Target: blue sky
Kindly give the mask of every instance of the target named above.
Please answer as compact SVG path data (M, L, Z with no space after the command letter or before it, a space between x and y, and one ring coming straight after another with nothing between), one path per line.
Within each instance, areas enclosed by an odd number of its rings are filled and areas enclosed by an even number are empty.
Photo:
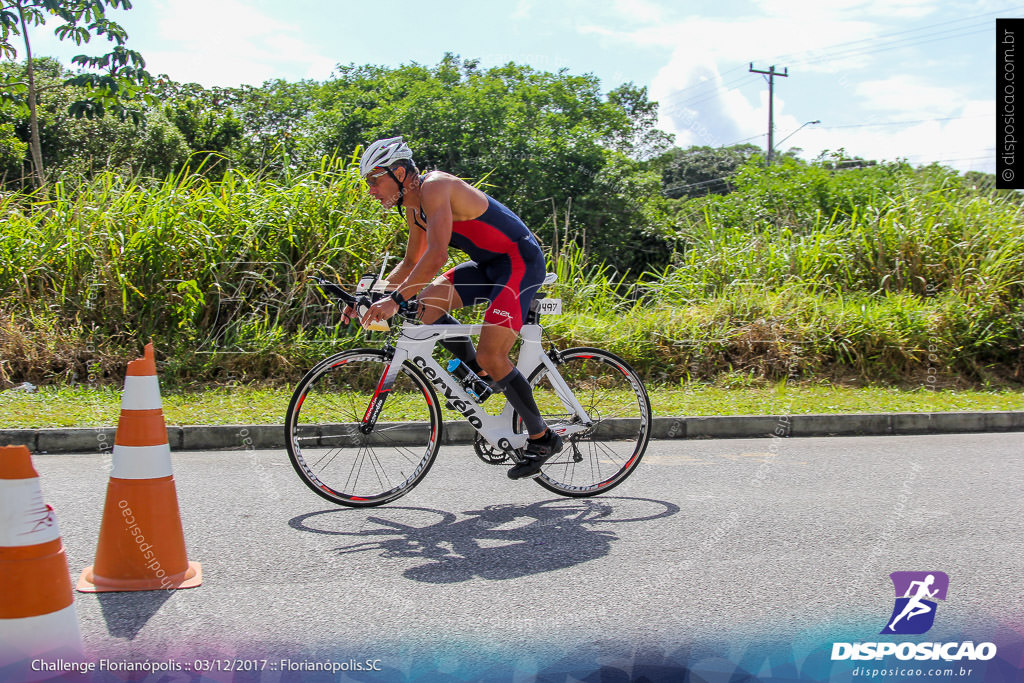
M780 148L801 147L806 158L843 147L850 154L879 159L905 158L914 163L941 162L962 170L994 171L995 105L995 17L1024 17L1024 5L1007 0L718 0L714 2L670 2L663 0L514 0L490 3L447 0L427 2L304 0L136 0L132 11L111 13L129 31L129 45L143 54L152 73L209 85L258 84L269 78L328 78L336 64L436 63L447 50L490 66L512 60L545 70L595 74L606 90L628 81L647 86L660 105L660 128L674 134L678 145L766 144L768 91L765 79L747 69L788 68L789 77L776 79L775 102L776 143ZM67 59L78 51L41 32L36 38L38 52Z

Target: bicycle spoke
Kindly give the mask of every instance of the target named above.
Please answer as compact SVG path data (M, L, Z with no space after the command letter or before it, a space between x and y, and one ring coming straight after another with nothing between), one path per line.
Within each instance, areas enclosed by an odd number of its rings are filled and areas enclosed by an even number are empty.
M384 485L384 480L386 480L388 488L391 488L391 483L380 461L376 456L376 453L372 451L368 444L365 449L368 455L368 459L373 467L374 472L377 476L378 483Z
M606 443L598 441L591 441L590 444L594 449L595 455L595 460L600 460L596 455L598 451L605 452L613 462L622 462L625 464L619 454L613 450Z
M314 467L322 465L320 469L326 468L334 458L336 456L340 453L341 449L333 449L328 451L311 466ZM322 463L325 458L329 459L326 463Z
M378 505L402 495L427 473L439 446L440 410L425 380L407 365L400 368L389 391L387 399L377 410L375 428L365 435L359 428L390 362L380 351L364 350L341 353L317 367L302 380L290 405L287 419L289 455L298 474L318 494L336 503L354 506ZM306 429L320 436L294 437Z
M563 352L562 363L556 367L566 385L592 422L588 427L567 437L565 451L545 464L536 482L562 495L587 496L609 490L627 477L637 465L649 439L650 417L650 404L639 380L625 362L613 355L597 349L580 349ZM547 378L548 370L543 367L530 379L545 398L542 414L549 425L557 425L559 421L579 424L578 415L564 412L573 402L562 394L561 383ZM617 420L637 420L639 427L636 431L627 428ZM559 405L552 410L555 400Z
M357 483L362 467L363 461L357 452L357 456L353 460L352 466L350 468L348 477L345 484L345 490L350 490L353 486L356 481ZM355 482L353 480L353 474L355 474Z
M375 430L374 434L378 434L381 438L390 442L397 454L401 455L411 464L416 464L422 459L422 455L419 455L414 451L391 438L383 431Z

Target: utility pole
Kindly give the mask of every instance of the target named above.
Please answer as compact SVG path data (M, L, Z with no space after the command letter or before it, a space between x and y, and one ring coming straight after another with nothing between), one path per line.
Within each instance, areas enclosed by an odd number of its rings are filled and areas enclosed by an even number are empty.
M753 63L750 62L749 72L763 74L768 76L769 90L769 112L768 135L767 158L767 165L771 165L773 160L774 148L773 100L774 76L788 77L788 67L784 68L783 72L777 72L774 65L770 66L769 71L757 70L753 68Z

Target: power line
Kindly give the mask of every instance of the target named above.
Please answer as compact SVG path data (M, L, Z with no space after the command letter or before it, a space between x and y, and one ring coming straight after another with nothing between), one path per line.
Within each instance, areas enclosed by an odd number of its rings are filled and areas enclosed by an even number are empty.
M870 123L856 124L830 125L825 128L830 130L835 129L845 129L854 128L873 127L897 125L906 125L922 123L972 119L981 118L989 118L989 115L974 115L970 116L946 117L940 118L926 119Z
M823 55L829 59L847 59L860 56L879 53L895 49L900 49L914 47L928 43L954 38L983 33L991 31L991 26L987 25L976 30L968 30L963 32L937 37L929 37L904 44L891 44L869 49L867 48L845 51ZM806 60L802 62L797 62L798 65L808 65L814 62Z
M921 32L950 24L966 24L976 19L987 18L991 19L992 16L1004 16L1023 9L1022 5L1001 10L948 20L913 28L851 41L847 41L824 47L817 51L824 56L831 56L830 51L847 46L851 46L860 43L868 43L874 45L877 41L908 34ZM783 61L796 62L806 52L782 54L775 57L774 61ZM941 31L936 33L926 34L917 38L936 35L947 31Z
M967 157L961 157L950 159L937 160L937 162L948 161L962 161L973 160L990 159L994 160L994 155L996 150L995 146L990 148L986 148L982 150L978 150L979 152L983 151L992 154L987 154L983 156ZM918 154L906 158L911 159L923 159L928 158L926 155Z
M959 27L935 33L909 37L888 41L874 41L867 45L837 50L833 48L829 48L820 55L805 55L803 60L797 59L796 63L807 64L817 57L826 57L830 59L848 58L911 46L936 40L943 40L986 30L991 30L991 23L987 21L984 25L980 24Z
M671 103L670 109L677 109L690 108L701 103L719 98L731 86L742 83L756 80L756 77L751 77L749 73L745 73L743 76L720 84L714 84L713 91L696 94L692 97Z
M788 61L797 66L809 65L825 59L848 58L883 52L895 49L914 47L928 43L982 33L991 30L990 21L978 23L974 20L1013 13L1024 9L1023 5L1000 10L939 22L914 28L851 41L846 41L823 47L808 54L807 51L787 54L777 57L774 61ZM701 82L674 92L665 103L666 107L680 108L691 107L720 97L722 91L736 84L749 82L745 75L727 82L717 83L713 81ZM697 92L680 101L680 94L709 86L713 88L713 92ZM729 69L719 74L719 80L742 68L738 66ZM954 23L954 28L946 28L939 31L927 32L931 29L947 26Z
M708 85L714 85L714 81L703 81L676 91L676 94L682 93L690 90ZM741 66L737 66L718 74L719 79L723 78L728 74L741 69ZM743 77L747 77L745 73Z
M938 122L956 120L965 120L981 118L989 118L989 115L974 115L970 116L948 117L927 119L896 121L856 124L828 125L823 128L828 131L838 129L842 129L904 125L932 122ZM766 137L767 133L762 133L721 145L721 147L729 147L753 140Z

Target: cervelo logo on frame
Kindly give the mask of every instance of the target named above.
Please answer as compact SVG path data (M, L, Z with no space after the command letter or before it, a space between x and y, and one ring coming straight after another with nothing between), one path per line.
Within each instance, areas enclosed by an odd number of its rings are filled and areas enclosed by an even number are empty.
M898 571L889 574L894 586L896 598L892 613L885 627L880 633L885 634L915 635L924 634L932 627L936 615L937 605L935 599L945 601L949 583L948 575L940 571Z
M930 630L934 623L937 607L935 600L946 600L949 582L948 574L938 571L898 571L890 574L895 592L895 604L885 627L880 633L884 635L920 635ZM975 643L971 641L957 642L877 642L833 643L831 660L880 660L888 656L894 656L900 660L986 661L995 657L997 650L996 645L990 642Z

